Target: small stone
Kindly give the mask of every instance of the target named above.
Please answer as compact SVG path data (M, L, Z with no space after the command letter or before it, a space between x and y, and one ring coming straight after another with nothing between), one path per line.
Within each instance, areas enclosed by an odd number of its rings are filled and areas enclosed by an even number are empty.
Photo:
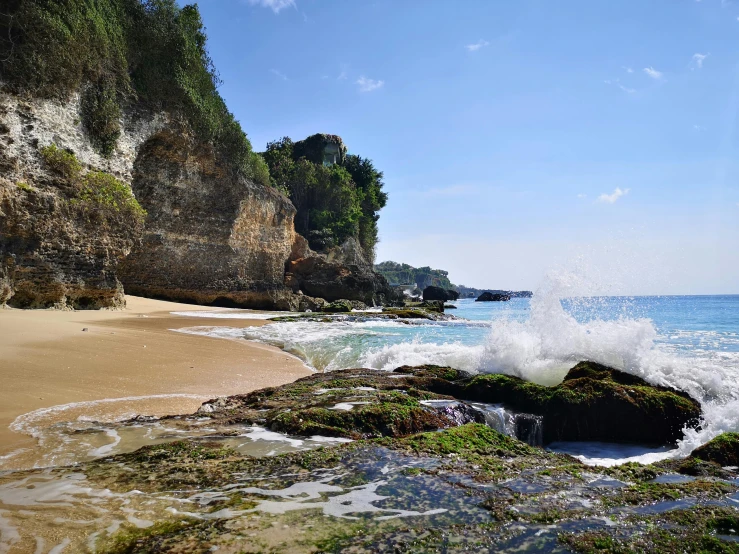
M88 330L88 328L83 328L82 330L83 332L87 332Z

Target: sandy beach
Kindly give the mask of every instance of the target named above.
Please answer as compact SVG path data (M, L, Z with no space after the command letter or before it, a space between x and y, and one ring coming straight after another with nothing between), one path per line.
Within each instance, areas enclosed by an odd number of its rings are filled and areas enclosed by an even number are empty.
M126 309L119 311L0 310L0 458L23 449L32 449L36 443L30 434L38 426L47 426L56 421L70 421L80 417L107 420L139 414L156 415L191 413L206 399L283 384L310 374L309 369L297 359L269 346L238 340L227 340L181 333L171 330L195 326L223 325L242 327L266 324L265 320L218 319L172 315L173 311L214 311L219 309L160 301L128 296ZM9 427L21 415L15 432Z

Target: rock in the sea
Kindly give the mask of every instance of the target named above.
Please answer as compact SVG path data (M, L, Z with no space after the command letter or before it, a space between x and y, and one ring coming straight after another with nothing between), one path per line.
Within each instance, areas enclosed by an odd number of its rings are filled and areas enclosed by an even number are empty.
M725 432L693 451L690 457L701 460L716 463L722 466L739 466L739 433L733 432Z
M502 301L510 301L510 295L506 294L498 293L484 292L476 300L476 302Z
M451 289L445 289L441 287L433 286L428 286L423 291L423 300L426 301L430 300L439 301L443 301L458 300L459 296L459 293Z
M560 385L547 387L528 382L516 377L497 374L480 375L473 378L457 393L459 398L492 403L501 403L514 410L543 416L543 436L545 444L555 441L596 441L653 444L673 444L682 437L684 427L697 425L701 415L701 405L684 392L669 388L652 385L640 378L593 362L581 362L570 371Z

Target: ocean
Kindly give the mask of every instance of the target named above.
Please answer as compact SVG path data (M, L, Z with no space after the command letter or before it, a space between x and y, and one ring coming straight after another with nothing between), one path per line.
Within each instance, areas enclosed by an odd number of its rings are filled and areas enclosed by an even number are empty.
M554 448L577 456L587 462L611 465L629 460L649 462L662 458L685 455L723 431L739 431L739 295L691 296L607 296L565 297L550 288L536 293L532 299L515 298L507 302L476 302L470 298L454 302L453 321L438 322L422 320L392 321L368 318L357 320L351 316L338 322L280 322L241 330L230 326L188 328L186 332L258 341L274 345L296 356L316 371L330 371L354 367L369 367L387 371L403 365L438 364L474 372L511 374L545 385L557 384L578 361L592 360L635 374L654 384L672 386L686 391L702 403L705 419L698 430L688 429L676 449L586 443L550 445ZM246 312L221 313L223 317L250 317Z

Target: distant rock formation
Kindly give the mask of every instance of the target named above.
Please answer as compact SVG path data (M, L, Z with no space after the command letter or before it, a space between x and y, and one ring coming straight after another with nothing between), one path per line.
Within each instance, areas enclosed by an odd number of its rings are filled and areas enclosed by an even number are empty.
M476 302L486 302L509 301L511 297L507 294L494 293L488 292L483 292L476 300Z
M430 300L451 301L459 299L459 293L451 289L445 289L440 287L432 286L427 286L423 291L423 300L426 301Z

